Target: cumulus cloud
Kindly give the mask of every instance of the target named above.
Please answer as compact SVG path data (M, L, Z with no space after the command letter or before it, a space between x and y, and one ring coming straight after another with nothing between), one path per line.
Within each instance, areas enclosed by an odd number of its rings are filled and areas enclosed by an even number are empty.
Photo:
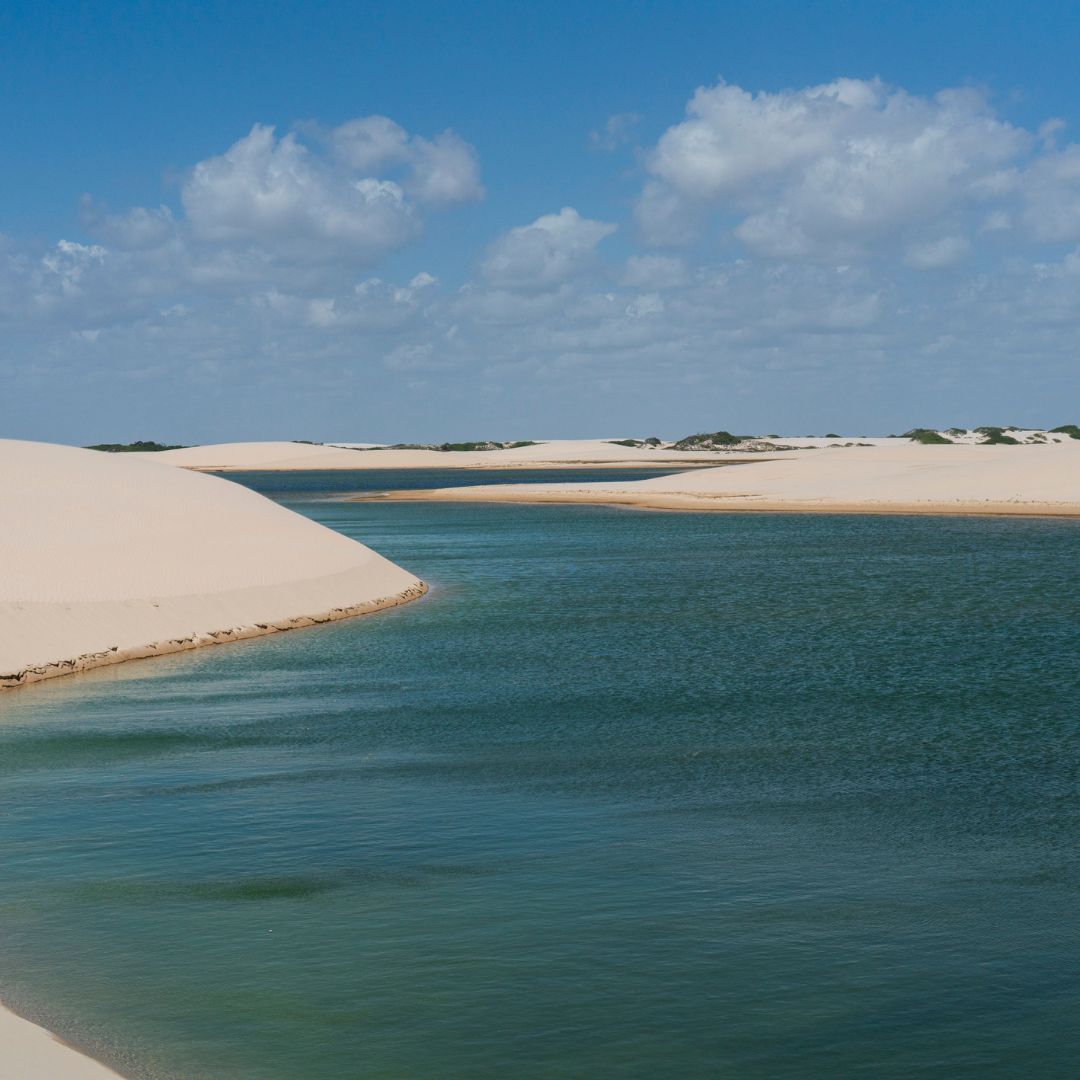
M312 275L321 267L329 270L369 265L419 236L425 214L483 196L476 150L450 130L430 139L409 133L387 117L369 115L327 130L308 124L280 136L272 126L257 124L223 152L198 162L187 172L180 189L181 215L166 206L115 213L86 195L80 205L80 223L87 234L117 253L168 254L169 263L197 284L250 283L271 278L277 270Z
M0 313L16 319L48 318L67 332L96 331L130 319L151 319L166 311L193 317L213 306L236 303L269 316L302 312L305 325L321 330L372 329L395 324L436 279L421 272L405 287L384 288L370 277L341 295L341 285L419 236L426 215L482 194L475 151L450 131L430 139L410 134L386 117L365 117L326 131L308 125L282 135L259 123L222 153L200 160L182 176L177 210L165 205L116 211L88 194L80 199L78 220L90 243L66 238L41 250L0 249Z
M198 163L180 191L186 219L197 238L215 243L255 245L301 260L324 259L329 252L355 255L367 261L399 246L413 236L419 226L414 211L398 183L370 176L357 176L328 167L292 134L277 139L273 128L256 124L248 135L239 140L222 155Z
M474 148L449 129L430 140L418 135L410 135L396 123L384 116L370 116L345 123L325 134L335 157L348 168L365 172L374 172L397 167L403 169L402 188L421 202L442 205L470 202L483 197L484 190L479 177L479 162Z
M428 216L481 195L476 152L452 132L416 136L384 116L363 117L330 129L304 126L282 134L260 125L183 174L177 205L116 210L86 197L78 215L83 232L43 246L0 239L0 362L12 404L33 393L68 394L78 413L87 393L116 404L117 418L163 416L186 394L196 417L218 399L223 411L216 431L175 431L176 438L267 434L260 409L247 432L236 429L235 401L262 393L266 416L291 416L307 400L314 420L306 436L355 438L402 436L388 419L377 433L360 429L361 415L414 416L431 437L451 436L439 418L482 407L498 419L551 392L553 418L569 399L591 400L606 419L619 393L652 434L654 410L668 407L675 435L691 428L688 415L743 428L726 410L733 401L760 400L772 426L777 402L794 413L858 395L881 415L903 400L913 407L898 423L935 422L914 406L959 386L965 395L1007 386L1052 406L1071 388L1080 327L1080 150L1056 121L1027 132L998 117L984 94L964 90L919 97L875 81L841 80L818 87L757 95L725 84L697 91L687 111L640 160L645 174L635 212L648 240L687 247L662 252L635 245L632 229L612 241L618 210L587 218L570 205L495 236L480 235L440 283L408 249ZM994 414L958 411L942 422L989 422ZM1053 416L1011 415L996 420L1045 422Z
M482 273L487 281L509 289L546 289L560 284L579 274L592 264L597 245L615 230L615 225L582 217L574 208L565 207L557 213L542 216L529 225L513 228L496 240L489 250L482 266Z
M700 236L705 221L729 227L747 249L772 258L851 257L871 246L925 232L935 223L1005 193L1016 181L1016 165L1024 162L1035 141L1031 134L996 117L985 94L974 90L945 90L931 97L916 96L874 80L840 79L827 84L791 91L754 93L726 83L699 89L687 105L687 117L667 130L647 157L648 181L637 204L637 218L646 238L655 243L686 243Z

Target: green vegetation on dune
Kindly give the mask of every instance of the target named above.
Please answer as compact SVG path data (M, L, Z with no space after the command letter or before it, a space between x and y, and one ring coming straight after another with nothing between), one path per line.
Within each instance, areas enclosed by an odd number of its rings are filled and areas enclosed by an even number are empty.
M153 441L137 441L132 443L122 444L116 443L96 444L84 448L88 449L111 453L134 452L158 452L186 448L181 445L171 445L163 444Z
M522 440L509 442L486 440L452 443L434 444L400 443L388 446L371 448L375 450L383 449L406 450L428 450L440 452L482 452L507 449L514 449L538 445L538 441Z
M442 452L471 452L507 449L515 449L538 444L534 441L526 440L510 442L501 442L486 440L484 441L477 441L441 444L432 448Z
M708 450L730 448L757 437L752 435L734 435L726 431L718 431L713 433L701 433L685 437L674 444L674 450Z
M982 426L974 430L983 437L978 444L983 445L1020 445L1020 440L1010 435L1006 434L1006 430L1018 430L1014 428L1006 429L994 426Z
M1038 430L1024 429L1014 426L983 425L972 429L951 426L943 432L933 429L915 428L898 437L928 445L951 444L957 441L966 441L964 437L973 435L978 437L974 441L974 445L1013 445L1047 443L1046 433ZM1065 434L1080 440L1080 428L1076 425L1064 425L1048 430L1053 434ZM1017 437L1010 432L1022 433L1022 437Z
M905 433L902 437L924 445L953 445L953 440L932 429L916 428Z

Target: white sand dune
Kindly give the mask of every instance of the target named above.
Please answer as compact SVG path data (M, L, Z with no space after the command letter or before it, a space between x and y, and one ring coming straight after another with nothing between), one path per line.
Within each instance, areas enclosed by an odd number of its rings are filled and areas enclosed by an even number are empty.
M1059 443L1021 446L925 445L885 439L871 446L791 451L782 455L729 459L731 464L640 481L584 484L515 484L390 493L389 498L477 501L608 503L665 509L925 513L955 513L1080 516L1080 441L1069 439Z
M118 1080L118 1074L96 1061L83 1055L60 1041L48 1031L14 1014L0 1006L0 1080Z
M668 465L676 463L689 467L725 460L730 454L618 446L604 439L586 440L552 440L514 449L468 452L446 452L431 450L358 450L326 445L314 445L285 442L226 443L150 453L128 454L124 456L205 471L263 470L269 471L408 468L504 468L599 466Z
M156 655L350 616L401 603L420 595L425 586L412 575L367 548L230 481L168 467L125 454L110 454L46 444L0 440L0 467L6 487L0 527L0 686L13 686L131 658Z

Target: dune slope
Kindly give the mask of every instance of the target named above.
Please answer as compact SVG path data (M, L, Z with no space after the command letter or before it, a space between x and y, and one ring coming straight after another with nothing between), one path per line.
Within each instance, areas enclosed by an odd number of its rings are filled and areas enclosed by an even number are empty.
M0 686L8 687L136 657L151 656L350 616L401 603L421 595L426 587L411 574L362 545L228 481L140 460L135 455L102 453L46 444L0 440L0 466L6 486L0 528Z

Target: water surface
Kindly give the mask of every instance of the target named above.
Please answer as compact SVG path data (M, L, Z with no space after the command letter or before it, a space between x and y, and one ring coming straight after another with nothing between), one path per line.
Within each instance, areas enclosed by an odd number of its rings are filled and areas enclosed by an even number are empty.
M1072 521L638 513L610 508L298 502L302 511L375 547L433 584L425 600L368 618L91 673L4 695L0 717L0 994L135 1077L194 1080L608 1078L1075 1077L1080 1056L1080 907L1077 692L1080 687L1080 532Z

